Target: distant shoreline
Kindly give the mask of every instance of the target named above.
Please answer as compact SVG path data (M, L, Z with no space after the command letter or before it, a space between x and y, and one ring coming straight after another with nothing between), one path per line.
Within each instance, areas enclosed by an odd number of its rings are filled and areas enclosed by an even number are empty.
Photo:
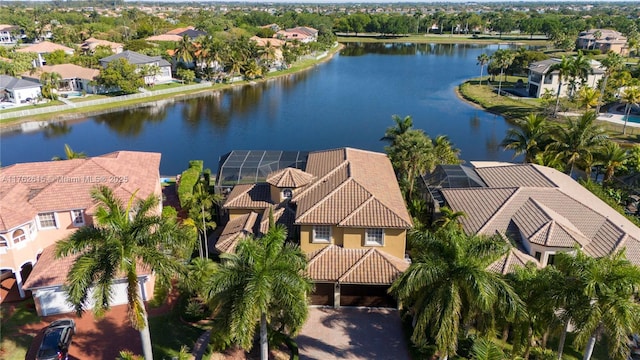
M547 39L537 38L532 39L525 37L504 35L502 38L498 37L491 37L481 36L474 38L468 35L430 34L414 35L405 36L401 37L397 36L382 36L378 34L358 34L358 36L350 34L346 35L338 35L338 42L345 43L359 42L368 43L413 43L460 44L489 45L495 44L514 45L533 45L542 46L550 44Z

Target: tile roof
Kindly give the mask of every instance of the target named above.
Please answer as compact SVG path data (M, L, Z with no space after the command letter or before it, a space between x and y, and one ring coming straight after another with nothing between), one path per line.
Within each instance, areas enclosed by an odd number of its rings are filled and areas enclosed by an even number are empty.
M0 24L0 31L12 31L20 29L18 28L20 27L16 25Z
M90 196L90 190L97 185L106 185L113 189L116 196L126 201L134 194L141 199L155 193L159 180L160 153L121 151L100 156L84 159L14 164L0 169L0 176L7 181L0 182L0 230L8 230L25 222L20 220L27 215L32 219L40 212L85 209L88 214L92 214L95 206ZM19 208L19 214L13 213Z
M27 79L23 79L10 76L6 75L0 75L0 89L16 90L20 89L40 87L41 85L39 81L35 81Z
M227 223L215 245L216 250L220 253L233 253L239 241L246 237L254 234L253 227L259 214L252 212L247 214L237 217Z
M516 248L511 248L508 252L490 265L487 269L501 274L505 275L509 273L513 273L517 267L525 267L527 263L531 262L535 264L539 269L540 265L539 262L533 257L529 255L524 253Z
M151 57L133 51L127 50L121 53L112 55L99 60L101 64L106 64L112 61L122 58L126 60L131 64L140 65L148 64L157 62L159 66L170 66L170 64L160 56L155 56Z
M145 39L145 40L150 41L172 41L177 42L182 40L182 36L181 35L173 34L162 34L158 35L151 36Z
M302 170L288 167L277 171L272 173L267 176L266 181L269 184L275 186L279 188L299 188L307 185L313 181L315 177L311 174L307 173Z
M455 211L462 211L467 215L460 221L467 232L491 235L495 233L506 234L513 225L519 234L529 242L549 247L571 248L576 245L583 247L585 252L593 256L601 256L612 252L624 243L635 245L633 241L624 240L630 237L634 239L640 238L640 229L620 214L565 174L553 169L537 165L514 165L477 162L473 164L488 188L444 189L440 190L447 204ZM634 263L640 265L640 257L636 257ZM529 166L529 170L522 169ZM501 179L502 172L505 179Z
M58 259L55 258L55 244L45 248L24 284L24 288L28 290L46 287L60 286L67 283L67 274L79 255L73 255ZM151 275L150 269L144 265L138 264L137 269L138 276ZM123 273L114 280L124 279Z
M45 65L36 69L36 71L32 74L28 72L22 75L25 77L32 77L39 78L42 73L58 73L62 79L80 79L93 80L97 78L100 73L100 71L96 69L87 68L83 67L73 64L60 64L56 65Z
M95 38L92 37L85 40L80 46L82 49L87 50L93 51L99 46L105 46L110 48L113 52L117 52L122 50L123 44Z
M67 53L73 53L74 51L73 49L68 47L47 41L44 41L39 43L30 45L16 50L18 52L24 52L41 53L39 54L46 53L51 53L57 50L61 50Z
M403 259L396 258L376 248L364 249L347 249L334 245L330 245L320 250L308 254L309 263L307 272L313 281L326 281L350 284L372 284L387 285L392 283L402 272L406 271L409 266L408 262Z
M278 48L278 47L282 47L285 43L285 41L275 38L261 38L257 36L253 36L249 39L256 42L257 46L264 47L266 47L268 43L270 46Z
M265 183L261 183L257 184L244 184L236 185L229 194L223 206L225 209L263 209L271 205L272 205L270 190L270 186Z

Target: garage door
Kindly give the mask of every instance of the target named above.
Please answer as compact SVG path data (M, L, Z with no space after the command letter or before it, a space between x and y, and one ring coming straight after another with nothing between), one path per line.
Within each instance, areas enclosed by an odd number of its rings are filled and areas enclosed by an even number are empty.
M334 306L334 283L315 283L315 289L311 295L311 304L315 305Z
M354 285L342 284L341 287L340 306L345 306L381 307L396 308L397 304L394 298L387 293L388 286L384 285Z
M62 287L56 287L54 288L39 289L35 292L35 296L40 302L41 315L44 316L73 312L74 310L73 306L67 302L65 293ZM127 285L125 281L120 281L112 285L113 289L113 296L110 303L112 305L121 305L127 303ZM92 296L90 293L88 302L86 309L92 308L93 304L91 300Z

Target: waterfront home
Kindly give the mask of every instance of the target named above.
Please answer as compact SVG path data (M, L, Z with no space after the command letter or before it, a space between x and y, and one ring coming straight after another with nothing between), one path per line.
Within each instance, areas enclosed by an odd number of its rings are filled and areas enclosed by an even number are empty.
M158 73L145 76L144 80L147 85L171 81L172 77L171 64L160 56L155 56L151 57L132 51L127 50L121 53L112 55L99 60L101 66L106 68L109 63L118 59L125 59L130 63L136 65L139 70L146 66L157 67Z
M61 76L56 89L58 93L71 93L84 92L90 94L96 93L96 87L90 84L101 74L99 70L83 67L73 64L61 64L57 65L45 65L36 69L34 73L29 72L22 74L23 78L37 80L44 73L56 73Z
M118 54L124 51L123 50L124 44L94 38L90 37L81 44L79 46L85 53L92 54L95 52L96 48L100 46L108 48L115 54Z
M291 29L280 30L276 32L273 37L275 38L282 39L288 41L296 40L305 43L313 42L317 41L318 34L318 30L308 27L296 27Z
M283 58L282 47L285 43L285 41L275 38L261 38L257 36L254 36L249 39L255 42L258 47L265 49L267 49L262 55L261 59L265 64L266 62L271 69L276 69L280 68L283 64L284 56Z
M16 43L16 39L14 35L15 32L19 30L19 26L3 24L0 24L0 45L11 45Z
M121 151L91 158L16 164L0 168L0 267L4 271L9 270L14 274L20 296L25 297L25 290L32 290L38 314L43 316L73 311L71 305L67 303L63 287L66 281L66 275L73 262L70 258L55 260L53 256L56 242L67 237L81 227L92 224L97 207L90 195L91 189L98 185L104 185L113 189L116 196L123 201L128 201L133 194L136 199L143 199L151 195L161 196L159 168L161 154L129 151ZM114 285L113 305L127 303L126 286L117 281ZM141 293L151 297L153 290L153 275L144 272L139 275L141 279Z
M407 230L412 227L412 220L408 213L390 162L386 154L350 148L309 152L304 168L286 167L278 170L271 167L281 162L270 158L253 173L249 164L235 178L239 179L245 174L255 174L271 168L264 181L246 184L246 177L229 192L223 208L230 219L215 247L220 252L232 252L239 240L251 234L259 236L267 231L271 212L275 222L288 227L291 241L297 242L309 259L308 273L316 285L312 297L312 304L336 306L396 306L395 302L386 292L389 286L409 265L405 258Z
M41 97L41 85L39 81L27 79L18 78L6 75L0 75L0 102L9 102L17 104L32 102Z
M16 50L18 52L26 52L38 54L36 58L33 63L35 67L40 67L46 64L46 60L44 56L58 50L64 51L65 54L70 55L74 55L74 49L61 45L48 41L43 41L38 43L27 46Z
M599 49L605 55L609 50L624 56L628 54L629 50L627 43L627 38L617 31L609 29L593 29L579 33L576 43L576 49L590 50Z
M174 29L165 33L165 34L156 35L146 38L147 41L154 41L158 42L163 41L169 41L178 42L182 40L185 35L192 41L201 36L207 35L207 33L201 30L197 30L192 25L187 27Z
M555 64L559 64L562 60L558 59L548 59L534 62L529 65L528 84L528 93L530 97L540 98L545 92L550 91L555 96L557 92L560 79L558 70L550 70ZM589 73L584 84L594 88L598 87L598 83L604 75L604 71L599 61L591 60L591 73ZM571 89L568 79L563 79L563 85L561 90L560 97L567 97ZM576 92L583 85L578 78L575 90Z
M552 168L530 164L516 164L496 162L471 162L472 166L456 165L441 165L434 172L423 176L425 196L434 219L440 216L440 208L446 206L455 211L462 211L466 215L459 221L467 234L500 235L515 245L510 252L492 267L502 272L508 272L514 267L531 261L540 266L552 265L557 252L569 252L578 247L593 257L605 256L626 247L626 256L633 264L640 265L640 228L567 175Z

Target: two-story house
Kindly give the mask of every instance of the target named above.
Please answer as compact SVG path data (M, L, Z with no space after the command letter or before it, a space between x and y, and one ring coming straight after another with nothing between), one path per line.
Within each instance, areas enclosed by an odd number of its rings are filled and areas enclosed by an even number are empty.
M554 96L557 94L560 78L558 70L552 70L553 65L561 63L561 59L548 59L529 64L528 85L528 93L530 97L541 98L547 91L551 92ZM598 83L604 75L604 70L599 62L591 60L591 71L588 75L584 84L594 88L598 87ZM570 85L568 80L563 78L563 85L560 93L560 97L568 97L570 90ZM575 91L579 90L582 85L579 79L575 79L577 80Z
M315 283L315 290L312 296L312 303L332 306L356 305L395 306L394 301L387 294L388 287L409 265L405 259L406 235L412 224L389 159L385 154L349 148L310 152L304 170L290 167L274 171L268 174L265 182L237 185L231 190L223 207L230 217L215 248L221 252L233 251L238 241L248 235L259 236L268 229L268 213L273 212L275 221L288 227L290 238L298 243L309 259L308 274Z
M514 249L490 267L496 271L507 272L530 261L542 266L553 265L556 253L573 251L577 246L593 257L605 256L626 247L626 256L633 264L640 265L640 229L626 218L567 175L552 168L537 165L488 162L472 162L472 166L450 165L439 166L435 171L423 177L426 197L436 218L440 207L446 206L455 211L462 211L466 215L459 221L468 234L499 235L513 243Z
M624 35L617 31L609 29L590 29L590 30L579 33L576 43L576 49L599 49L605 55L609 50L624 56L628 54L629 49L627 45L627 39Z
M18 52L22 52L33 53L37 54L37 58L33 62L34 67L40 67L47 64L45 56L56 51L62 51L68 55L74 55L74 49L58 44L48 41L43 41L38 43L27 46L16 50Z
M73 311L67 302L63 289L68 271L73 263L74 257L55 259L54 255L56 242L67 237L81 227L92 224L97 205L90 196L90 192L96 185L110 186L121 201L128 201L132 195L142 200L150 195L162 196L159 175L160 153L120 151L92 158L15 164L0 169L0 268L4 271L9 270L14 274L20 296L25 297L25 290L32 291L38 313L43 316ZM143 271L139 275L143 299L151 298L153 290L153 275ZM125 281L117 281L114 285L113 304L123 304L127 302Z
M14 35L15 32L19 30L19 26L3 24L0 24L0 45L12 45L16 43L16 39Z
M171 64L160 56L155 56L151 57L132 51L127 50L117 54L115 54L99 60L101 66L106 68L109 63L118 59L125 59L131 64L135 64L139 70L146 66L152 66L157 67L158 73L145 76L144 80L147 85L171 81L172 77Z

